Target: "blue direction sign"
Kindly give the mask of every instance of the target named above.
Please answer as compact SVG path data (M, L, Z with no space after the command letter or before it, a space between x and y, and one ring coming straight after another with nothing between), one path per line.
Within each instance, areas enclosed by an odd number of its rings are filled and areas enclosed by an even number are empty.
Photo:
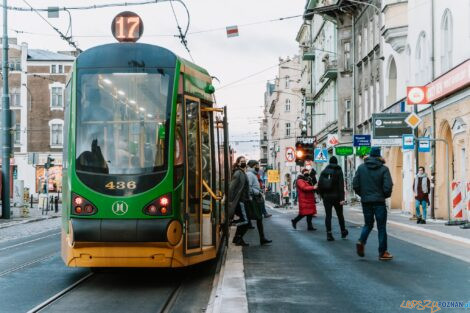
M419 138L418 151L421 152L429 152L431 151L431 147L430 138L428 137L421 137Z
M314 161L318 163L324 163L328 162L328 149L316 148L314 152Z
M411 134L403 134L402 137L402 148L404 151L407 150L414 150L414 136Z
M354 147L365 146L371 146L371 135L354 135Z

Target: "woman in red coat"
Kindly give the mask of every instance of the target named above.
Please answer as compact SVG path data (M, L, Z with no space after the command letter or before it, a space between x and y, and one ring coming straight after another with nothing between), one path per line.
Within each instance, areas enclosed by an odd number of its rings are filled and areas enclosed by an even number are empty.
M307 168L302 170L302 175L299 175L296 181L297 193L298 194L299 212L298 216L292 220L291 220L293 228L296 229L296 225L305 215L307 218L308 230L312 231L317 229L312 226L312 219L313 215L317 213L316 210L315 198L314 191L317 187L312 185L311 181L307 176L309 172Z

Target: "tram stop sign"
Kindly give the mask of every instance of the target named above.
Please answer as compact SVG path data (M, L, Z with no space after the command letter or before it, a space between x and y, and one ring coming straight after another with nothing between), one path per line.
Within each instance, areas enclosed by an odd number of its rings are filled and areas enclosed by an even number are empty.
M340 147L335 147L335 154L339 156L346 156L351 155L355 152L354 151L353 147L347 146L338 146Z

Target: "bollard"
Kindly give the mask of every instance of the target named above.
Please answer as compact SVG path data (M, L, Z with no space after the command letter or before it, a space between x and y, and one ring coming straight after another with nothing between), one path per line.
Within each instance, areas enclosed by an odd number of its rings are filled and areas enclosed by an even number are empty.
M30 208L33 208L33 194L31 194L30 201Z
M57 196L56 195L54 203L55 205L55 213L58 213L58 209L59 197Z

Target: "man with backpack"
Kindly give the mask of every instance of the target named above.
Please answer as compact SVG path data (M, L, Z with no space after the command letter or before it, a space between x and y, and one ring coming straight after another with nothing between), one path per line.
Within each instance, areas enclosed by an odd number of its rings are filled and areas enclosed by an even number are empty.
M345 226L345 222L343 214L343 206L345 202L344 181L343 173L341 168L338 164L338 159L334 156L332 156L327 167L321 172L318 184L318 190L323 200L326 215L325 220L325 224L327 232L327 241L334 241L331 229L332 209L334 206L341 230L341 236L343 239L347 237L348 232Z
M389 169L384 165L385 161L380 154L380 147L371 147L370 156L366 158L364 163L358 167L353 182L353 189L361 198L362 207L363 211L365 224L360 237L356 245L357 254L361 257L364 257L365 245L368 237L374 226L374 215L377 222L378 235L379 243L379 260L387 261L392 260L393 256L387 251L387 236L386 229L387 213L385 200L391 196L393 187L393 183Z

